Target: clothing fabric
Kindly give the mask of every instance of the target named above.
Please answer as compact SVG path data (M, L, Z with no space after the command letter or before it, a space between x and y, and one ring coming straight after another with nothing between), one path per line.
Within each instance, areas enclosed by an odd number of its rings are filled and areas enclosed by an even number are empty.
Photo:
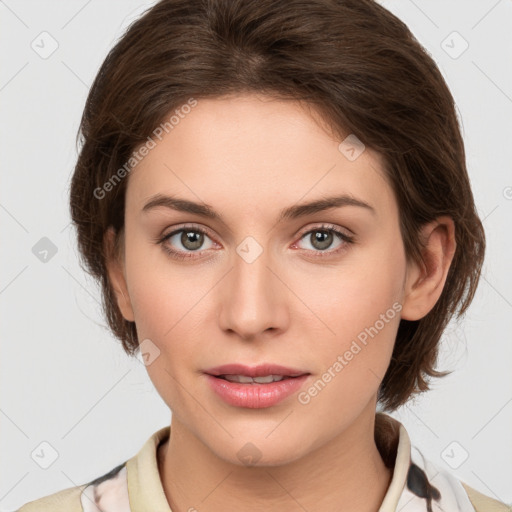
M411 445L409 435L402 424L388 415L376 413L375 440L386 466L393 469L393 475L387 492L378 512L511 512L512 508L479 492L460 481L448 472L425 459L419 449ZM137 454L100 477L86 484L66 489L23 505L17 512L172 512L165 495L158 470L157 453L158 446L169 438L171 429L167 426L152 434Z

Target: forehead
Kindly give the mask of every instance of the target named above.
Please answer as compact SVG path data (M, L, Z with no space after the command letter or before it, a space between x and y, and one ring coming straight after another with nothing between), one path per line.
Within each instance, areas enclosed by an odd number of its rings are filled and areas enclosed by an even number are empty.
M394 197L384 173L383 161L379 154L367 148L358 156L354 151L347 153L345 145L354 142L351 135L346 142L330 133L324 120L314 108L296 101L278 100L253 94L211 99L201 99L170 128L130 173L127 194L127 203L140 210L151 196L157 193L179 195L195 201L202 201L220 208L238 210L242 207L249 212L268 212L274 203L279 210L282 206L338 193L350 194L374 205L378 209L394 207ZM355 151L359 152L363 146L356 146ZM347 158L355 154L357 158Z

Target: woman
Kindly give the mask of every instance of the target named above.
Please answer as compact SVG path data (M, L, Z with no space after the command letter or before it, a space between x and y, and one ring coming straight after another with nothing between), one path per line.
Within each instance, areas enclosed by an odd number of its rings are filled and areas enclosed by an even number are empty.
M152 435L137 454L97 479L27 504L20 511L170 511L265 510L443 511L506 510L507 506L483 495L423 458L400 423L376 408L392 411L428 387L429 378L444 375L435 369L439 340L449 319L466 311L476 291L485 249L484 232L474 204L453 99L437 67L403 23L373 1L162 0L135 22L106 58L91 89L81 123L82 146L71 184L70 207L84 264L103 286L105 313L112 331L130 356L140 352L154 386L172 412L171 424Z

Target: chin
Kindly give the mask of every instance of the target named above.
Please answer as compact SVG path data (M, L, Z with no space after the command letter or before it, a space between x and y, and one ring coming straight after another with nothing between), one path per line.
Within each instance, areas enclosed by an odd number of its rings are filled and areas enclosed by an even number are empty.
M243 467L273 467L285 465L294 462L305 454L306 443L299 439L292 439L288 436L286 439L282 436L277 436L273 439L267 438L263 435L260 437L253 436L252 440L245 436L236 437L228 442L228 445L219 446L217 442L214 446L210 445L211 450L220 458L231 464ZM296 449L300 446L302 450Z

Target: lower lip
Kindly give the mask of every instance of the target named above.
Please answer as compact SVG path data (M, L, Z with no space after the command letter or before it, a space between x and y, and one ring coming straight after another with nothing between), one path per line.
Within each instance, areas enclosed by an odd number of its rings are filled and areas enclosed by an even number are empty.
M264 384L248 384L233 382L206 374L209 383L213 390L227 403L234 406L257 409L270 407L280 402L300 389L303 384L309 375L308 374L297 377L284 379L280 381Z

